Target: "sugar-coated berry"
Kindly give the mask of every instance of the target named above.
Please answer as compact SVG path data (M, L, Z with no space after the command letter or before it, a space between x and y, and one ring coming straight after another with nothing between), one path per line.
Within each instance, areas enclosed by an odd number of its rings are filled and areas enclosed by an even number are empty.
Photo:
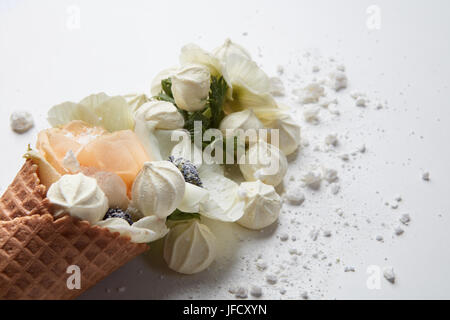
M104 218L104 220L108 219L109 218L119 218L123 219L129 223L131 226L133 223L133 222L129 213L126 212L121 209L117 208L112 208L108 210Z

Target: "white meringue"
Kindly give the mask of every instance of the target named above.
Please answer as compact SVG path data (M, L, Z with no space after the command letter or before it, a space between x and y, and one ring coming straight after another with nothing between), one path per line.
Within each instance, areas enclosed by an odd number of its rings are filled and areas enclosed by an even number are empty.
M257 141L259 142L250 146L245 156L240 159L239 164L240 169L244 177L248 181L253 181L260 180L264 183L269 185L276 186L282 182L284 177L286 174L288 165L286 157L278 148L261 140Z
M178 224L173 227L165 240L164 249L164 258L169 267L174 271L185 274L194 274L202 271L209 267L214 260L217 254L217 248L216 239L208 227L195 220Z
M202 110L206 105L209 94L211 79L210 71L205 67L201 65L190 64L184 66L171 77L172 81L172 92L177 106L182 109L190 112Z
M172 130L182 128L184 125L184 118L173 104L169 102L163 101L151 101L141 105L134 115L135 119L139 119L144 121L151 125L154 129L161 129Z
M235 134L237 129L241 129L245 131L251 129L256 131L255 138L257 135L257 129L263 129L264 127L260 120L256 116L252 110L243 110L245 111L235 112L230 114L224 118L220 124L220 130L227 136L231 136ZM247 136L246 141L251 140Z
M131 242L136 243L147 243L155 241L160 239L164 237L169 231L165 223L165 219L161 219L155 216L149 216L141 219L131 225L125 220L120 218L109 218L103 221L96 222L96 225L109 229L112 232L117 232L121 234L119 235L130 237Z
M275 129L279 130L279 139L278 144L279 145L275 144L285 155L289 155L295 152L300 144L301 138L301 129L297 122L290 115L286 114L282 114L272 121L270 121L267 125L268 128Z
M104 193L98 185L96 180L80 173L76 175L64 175L62 178L52 185L48 191L47 196L51 203L59 208L55 214L57 216L67 212L72 216L85 220L93 224L103 219L108 209L108 200Z
M132 197L133 207L141 211L144 216L156 215L160 218L165 218L171 214L178 206L182 201L185 191L185 181L180 171L170 161L156 161L152 162L146 162L137 177L132 188Z
M273 186L267 185L258 180L254 182L245 182L240 185L240 194L245 201L244 215L237 223L249 229L258 230L266 227L274 223L278 218L281 208L281 197L276 192Z

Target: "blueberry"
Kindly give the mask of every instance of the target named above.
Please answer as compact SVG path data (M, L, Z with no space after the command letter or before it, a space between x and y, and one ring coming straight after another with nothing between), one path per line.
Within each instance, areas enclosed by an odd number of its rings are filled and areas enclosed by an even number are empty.
M192 162L186 159L182 158L178 158L176 159L172 156L170 156L169 159L180 171L183 175L186 182L193 184L199 187L203 187L203 185L196 167Z
M119 218L123 219L129 223L131 226L133 223L133 222L129 213L126 212L121 209L117 208L112 208L108 210L104 218L104 220L108 219L109 218Z

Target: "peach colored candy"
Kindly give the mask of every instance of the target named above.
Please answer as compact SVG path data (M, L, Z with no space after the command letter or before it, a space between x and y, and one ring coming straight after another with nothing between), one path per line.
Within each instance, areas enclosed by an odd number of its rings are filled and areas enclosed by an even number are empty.
M73 151L77 158L81 166L94 168L100 171L112 172L120 176L125 183L129 192L136 177L146 161L153 161L147 154L135 133L131 130L119 131L113 133L109 133L101 127L94 127L82 121L76 120L60 128L54 128L42 131L38 136L37 148L47 160L59 173L64 174L69 173L64 168L62 164L64 158L69 150Z
M85 144L99 136L107 133L105 130L99 127L93 127L83 121L75 120L60 128L53 128L41 131L38 135L37 143L36 146L38 150L53 167L61 174L67 174L68 172L62 165L63 160L68 151L72 150L76 154Z
M81 166L95 168L103 171L112 172L120 176L127 186L129 192L137 175L142 168L145 162L153 160L147 154L144 149L135 133L130 130L126 130L104 135L103 135L85 145L78 153L77 158Z

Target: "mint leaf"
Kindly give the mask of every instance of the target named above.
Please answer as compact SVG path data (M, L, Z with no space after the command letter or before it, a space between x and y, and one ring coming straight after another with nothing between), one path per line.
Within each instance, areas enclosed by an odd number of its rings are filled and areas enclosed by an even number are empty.
M196 219L200 220L200 214L198 213L189 213L183 212L177 209L167 218L167 220L174 221L180 221L187 220Z

